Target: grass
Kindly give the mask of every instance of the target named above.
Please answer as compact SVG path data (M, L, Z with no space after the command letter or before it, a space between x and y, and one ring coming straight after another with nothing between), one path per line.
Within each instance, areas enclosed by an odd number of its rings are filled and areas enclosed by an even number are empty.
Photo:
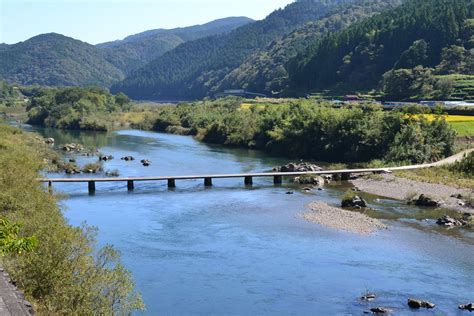
M451 171L445 168L441 167L434 168L427 168L414 170L404 171L399 171L395 173L396 176L412 180L431 183L438 184L442 184L459 188L463 188L474 189L474 177L469 177L463 174Z
M458 135L459 136L463 137L468 136L474 136L474 121L462 121L458 122L449 122L449 123L456 131Z

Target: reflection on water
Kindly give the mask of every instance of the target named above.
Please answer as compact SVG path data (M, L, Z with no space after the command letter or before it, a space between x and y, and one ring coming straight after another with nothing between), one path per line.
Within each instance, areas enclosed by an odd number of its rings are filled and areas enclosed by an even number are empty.
M458 304L470 302L474 296L474 249L472 232L464 230L447 230L433 226L432 220L445 211L428 211L395 201L366 196L374 211L368 211L369 215L385 220L390 228L370 236L362 236L336 231L303 221L297 215L305 210L304 206L316 199L336 205L347 186L329 186L323 191L303 193L300 187L288 184L278 187L273 186L272 179L256 179L252 188L244 187L242 179L215 179L213 188L204 188L202 181L177 181L177 188L169 190L164 182L136 183L135 191L127 192L125 183L97 183L96 196L88 196L86 184L57 184L56 189L69 193L69 198L63 201L67 218L76 226L85 221L98 227L100 244L112 244L122 252L124 264L130 269L147 305L147 314L291 314L306 315L361 314L364 309L375 306L387 306L399 314L407 314L406 301L408 297L419 297L437 303L437 310L417 312L442 315L456 313ZM286 161L253 151L208 146L187 137L129 130L112 133L79 133L45 130L39 130L43 135L56 138L56 143L79 142L91 147L99 147L103 153L112 155L117 158L105 164L107 169L119 169L122 176L168 175L265 171ZM372 303L361 303L357 298L367 290L376 292L380 298ZM138 160L126 163L118 158L131 154ZM153 163L148 169L140 165L139 159L149 159ZM98 158L77 157L79 165ZM294 195L286 195L286 191L295 191Z

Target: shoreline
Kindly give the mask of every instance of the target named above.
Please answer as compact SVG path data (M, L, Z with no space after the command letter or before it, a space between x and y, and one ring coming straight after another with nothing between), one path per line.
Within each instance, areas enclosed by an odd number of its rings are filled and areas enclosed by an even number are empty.
M392 174L380 174L381 179L376 179L365 176L363 176L351 181L352 184L359 190L367 193L397 200L406 200L410 197L417 195L424 194L437 199L442 200L442 207L464 213L474 213L474 209L472 208L461 206L461 200L457 198L458 194L464 197L474 193L473 190L467 189L463 189L441 184L436 184L412 180L399 177Z

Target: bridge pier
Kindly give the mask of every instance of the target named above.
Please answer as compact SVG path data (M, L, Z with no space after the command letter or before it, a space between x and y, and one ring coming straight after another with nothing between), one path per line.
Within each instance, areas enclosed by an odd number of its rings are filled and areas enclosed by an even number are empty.
M94 194L96 189L95 186L95 181L89 181L88 184L88 188L89 194Z
M128 191L133 191L134 189L134 181L132 180L128 180L127 183L127 187Z
M168 182L168 188L175 188L175 186L176 188L175 179L169 179L167 180Z
M247 176L244 178L244 182L246 186L252 186L253 184L253 178L251 176Z
M53 185L51 181L49 181L48 184L48 192L52 194L53 192Z
M212 178L204 178L204 186L209 187L213 186L212 185Z
M342 173L341 176L341 180L344 181L348 181L350 178L351 174L349 173Z
M282 176L278 175L275 175L274 178L274 184L282 184Z

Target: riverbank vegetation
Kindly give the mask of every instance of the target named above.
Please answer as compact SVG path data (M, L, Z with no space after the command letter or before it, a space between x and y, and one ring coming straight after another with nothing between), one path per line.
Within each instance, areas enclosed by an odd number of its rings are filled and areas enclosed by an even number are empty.
M42 154L47 150L42 140L36 139L33 135L11 127L0 125L0 186L3 190L0 194L0 216L10 222L21 225L18 238L34 236L37 242L31 250L21 255L9 254L2 258L2 264L19 287L33 304L36 312L43 315L76 314L84 315L91 314L104 315L127 314L134 310L144 308L139 294L135 291L130 273L120 264L118 253L108 245L98 251L95 246L96 229L87 226L73 227L68 224L62 213L56 196L48 193L36 180L39 176L39 171L46 167L43 158L50 159Z
M442 116L431 121L421 117L414 118L406 117L402 111L384 112L379 106L370 104L335 108L328 102L316 102L312 100L293 100L286 104L275 104L263 107L257 105L246 109L241 107L241 99L226 99L224 100L198 102L193 104L181 104L177 106L165 106L157 108L146 116L136 127L164 132L177 132L183 134L193 135L206 142L257 149L294 158L302 158L333 162L367 162L374 159L382 159L390 161L419 163L440 159L453 153L454 149L455 132Z
M115 126L129 126L140 129L195 136L204 142L262 150L284 156L331 162L368 162L375 159L390 162L420 163L440 159L453 153L456 134L443 115L435 114L427 116L421 115L426 109L412 107L396 111L385 111L377 104L353 104L337 107L326 101L288 99L280 102L243 103L241 98L231 98L163 106L132 106L125 94L114 96L103 90L95 88L82 89L78 88L55 88L42 91L31 98L27 108L30 123L59 128L91 130L107 130Z
M420 169L407 171L399 171L395 175L413 180L452 186L459 188L465 188L474 189L474 151L468 154L461 160L453 164L440 167Z
M41 89L32 97L27 106L28 116L28 123L49 127L65 129L98 130L105 131L110 128L109 124L111 120L107 117L113 112L126 111L130 108L130 101L128 97L121 93L114 96L104 89L94 87L88 88L47 88Z

